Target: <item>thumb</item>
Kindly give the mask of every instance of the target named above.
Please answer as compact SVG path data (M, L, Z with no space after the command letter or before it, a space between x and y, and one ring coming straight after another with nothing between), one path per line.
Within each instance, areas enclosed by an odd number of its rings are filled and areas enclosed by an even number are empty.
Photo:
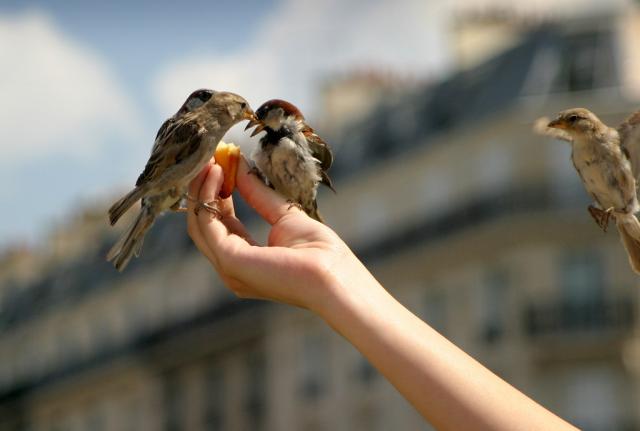
M250 206L256 210L266 221L272 225L276 223L281 217L288 213L293 213L304 214L296 208L289 208L292 206L280 194L263 183L263 182L256 174L252 172L244 156L240 158L236 180L236 184L241 195Z

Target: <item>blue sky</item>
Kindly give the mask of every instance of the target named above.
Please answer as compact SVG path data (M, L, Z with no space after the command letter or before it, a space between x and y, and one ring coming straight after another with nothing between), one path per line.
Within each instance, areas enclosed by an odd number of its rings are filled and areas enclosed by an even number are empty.
M439 2L364 0L333 0L203 1L186 4L173 1L131 1L91 2L75 0L60 2L4 0L0 5L0 143L4 155L0 160L0 197L4 205L0 215L0 247L17 242L36 242L56 225L68 223L81 205L107 202L132 185L145 163L157 129L165 118L174 113L192 89L203 87L234 91L246 97L254 107L271 97L290 99L312 117L317 111L318 84L327 77L366 66L419 76L436 76L447 70L446 25Z

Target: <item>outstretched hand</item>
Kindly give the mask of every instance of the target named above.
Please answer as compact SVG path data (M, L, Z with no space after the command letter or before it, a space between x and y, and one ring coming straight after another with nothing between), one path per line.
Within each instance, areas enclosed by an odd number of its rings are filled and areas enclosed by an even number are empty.
M225 284L240 297L268 299L307 308L316 313L364 354L379 371L438 429L545 430L575 429L506 383L456 347L399 303L381 286L338 236L328 227L312 219L296 207L292 206L250 172L246 161L241 160L237 176L237 184L240 194L271 226L267 246L258 245L235 215L232 197L222 200L219 206L222 217L218 219L207 211L193 212L195 203L189 202L188 231L197 246L217 270ZM190 195L202 202L213 202L218 195L223 179L222 169L212 161L190 184Z
M205 211L199 211L198 216L194 212L194 203L189 201L188 222L188 232L198 248L211 262L227 286L240 297L273 300L315 310L325 302L332 290L351 277L344 272L353 272L353 263L362 266L345 244L331 229L307 216L303 211L291 205L279 194L265 185L256 175L252 174L246 161L241 157L238 169L236 184L241 195L271 227L267 245L261 246L252 238L243 224L236 216L232 197L219 201L220 219ZM210 202L216 199L223 181L223 170L212 161L191 183L189 194L201 202Z

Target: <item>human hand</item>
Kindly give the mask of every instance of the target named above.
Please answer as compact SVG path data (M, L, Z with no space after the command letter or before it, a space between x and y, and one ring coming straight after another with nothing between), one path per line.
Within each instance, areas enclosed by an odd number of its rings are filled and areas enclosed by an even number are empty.
M400 392L429 421L438 429L543 430L576 429L540 406L509 385L451 343L404 307L385 290L332 230L291 205L251 173L243 158L237 173L237 186L241 195L271 226L267 246L258 246L235 215L231 196L221 201L219 207L222 216L219 220L205 210L194 214L194 202L189 202L188 231L196 245L215 267L226 285L240 297L268 299L307 308L319 315L332 327L356 347ZM212 202L217 196L223 180L222 168L212 162L190 184L190 195L202 202Z
M241 195L271 226L267 246L259 246L235 215L232 197L220 200L219 207L221 218L216 218L206 211L200 211L197 216L194 212L194 203L189 201L188 222L188 232L198 248L211 262L228 288L240 297L272 300L311 309L317 312L334 296L337 290L353 281L356 277L370 276L368 272L346 245L330 228L312 219L296 207L291 205L279 194L262 183L258 177L252 174L246 161L241 157L238 169L236 184ZM222 168L212 162L191 182L189 194L201 202L211 202L217 197L223 181Z

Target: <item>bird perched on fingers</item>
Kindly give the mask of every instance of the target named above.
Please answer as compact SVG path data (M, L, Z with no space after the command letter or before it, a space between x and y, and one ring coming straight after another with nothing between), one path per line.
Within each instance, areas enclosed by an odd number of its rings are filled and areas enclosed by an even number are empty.
M108 253L107 257L120 272L125 268L133 255L139 256L145 234L151 227L158 215L167 210L183 210L181 203L186 194L190 182L211 159L220 140L231 127L241 121L254 119L254 114L245 99L233 93L202 89L193 92L174 116L165 121L158 131L150 157L142 173L138 178L134 189L119 200L109 209L109 217L111 225L115 224L126 211L138 200L142 200L139 214L120 239ZM203 208L213 213L217 213L216 202L197 202L196 210Z
M584 108L574 108L562 112L547 125L548 130L538 130L552 137L570 142L572 146L572 161L587 191L598 206L589 206L588 210L602 229L606 231L610 218L614 219L634 271L640 274L640 223L635 215L640 209L637 194L638 164L633 165L631 160L639 160L640 130L640 113L634 114L617 129L606 126L595 114Z
M318 211L316 198L318 186L321 182L335 192L332 182L327 173L333 161L333 155L327 143L309 126L300 110L292 104L284 100L274 99L266 102L257 109L255 120L249 122L245 130L255 127L251 135L254 136L262 131L266 132L252 156L257 171L267 183L294 205L306 212L309 216L321 222L325 222Z

